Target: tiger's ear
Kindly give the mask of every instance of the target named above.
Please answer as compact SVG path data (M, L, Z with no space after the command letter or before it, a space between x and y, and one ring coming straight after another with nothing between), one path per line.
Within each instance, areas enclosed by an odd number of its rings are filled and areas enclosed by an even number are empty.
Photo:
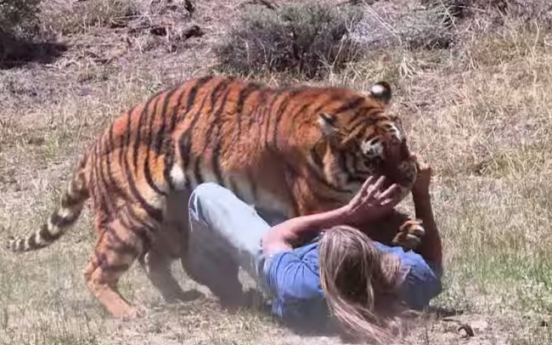
M380 81L371 86L368 96L379 101L384 103L385 105L389 104L390 101L392 97L392 91L391 87L388 83L384 81Z
M337 133L338 129L336 126L336 117L333 115L325 113L320 113L318 116L318 123L320 127L322 132L325 136L330 137Z

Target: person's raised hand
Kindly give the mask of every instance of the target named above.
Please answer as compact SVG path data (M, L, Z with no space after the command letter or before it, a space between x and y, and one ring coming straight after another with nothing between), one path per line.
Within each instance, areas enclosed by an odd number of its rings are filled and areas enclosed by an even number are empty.
M377 178L370 176L364 183L357 193L343 209L346 222L351 224L365 223L379 218L385 215L389 212L400 202L399 187L395 184L390 185L387 189L383 190L383 183L386 181L384 176Z

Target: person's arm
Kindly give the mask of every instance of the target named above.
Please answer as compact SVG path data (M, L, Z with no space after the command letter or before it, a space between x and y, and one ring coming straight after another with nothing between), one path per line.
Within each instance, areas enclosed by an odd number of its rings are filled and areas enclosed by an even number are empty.
M428 190L424 191L417 191L413 192L413 197L416 217L422 220L425 231L424 237L420 246L416 251L424 258L424 260L440 267L442 266L442 244L441 239L434 217L432 207L430 194Z
M410 268L404 280L399 288L399 292L402 298L410 308L417 310L421 310L429 305L430 301L442 292L442 285L441 278L443 273L442 264L442 250L440 237L434 219L431 204L430 196L428 192L413 191L413 196L415 207L416 217L423 221L425 232L421 245L413 251L399 253L402 264Z
M440 235L436 225L432 208L430 192L430 187L432 175L432 170L429 164L425 163L421 158L415 155L418 167L418 175L413 187L412 192L415 210L416 218L421 219L425 230L425 234L420 245L416 250L422 257L427 262L434 266L441 267L442 263L442 245Z
M339 208L334 210L322 213L293 218L288 220L273 227L263 236L262 243L263 250L266 256L274 252L291 250L294 244L300 239L317 232L345 222L345 214L343 209Z
M354 226L354 224L361 223L379 217L390 210L399 202L396 184L392 185L384 191L380 190L384 182L385 178L381 177L376 181L374 177L369 177L359 191L351 201L346 205L337 209L326 212L293 218L271 228L262 238L262 246L265 256L269 256L280 251L287 251L292 249L294 244L299 240L322 230L326 229L339 225L347 225Z
M405 267L409 267L409 271L399 289L400 294L406 303L413 309L422 309L430 304L430 300L434 298L441 293L442 289L441 277L443 272L442 267L442 250L441 239L434 218L429 190L432 172L430 166L424 163L417 157L419 169L419 173L412 190L416 217L422 220L425 232L421 245L413 251L399 253L401 261Z

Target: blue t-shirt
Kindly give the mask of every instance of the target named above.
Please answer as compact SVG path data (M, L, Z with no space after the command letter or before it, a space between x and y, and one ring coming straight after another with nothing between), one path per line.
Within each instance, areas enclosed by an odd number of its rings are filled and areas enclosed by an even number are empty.
M283 319L296 320L317 317L328 314L323 291L320 283L318 265L318 240L290 251L277 253L268 260L264 267L265 282L272 293L272 312ZM379 250L397 255L403 268L409 270L398 291L399 295L410 308L419 310L427 306L430 300L439 294L442 288L440 279L442 274L441 268L427 263L420 255L412 251L405 252L401 247L390 247L380 243L374 242Z

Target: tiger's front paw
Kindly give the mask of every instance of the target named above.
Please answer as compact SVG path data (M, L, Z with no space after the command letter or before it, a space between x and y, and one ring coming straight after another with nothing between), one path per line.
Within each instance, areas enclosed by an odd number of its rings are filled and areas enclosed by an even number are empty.
M422 225L422 220L408 220L400 227L399 231L392 241L393 245L400 246L406 251L415 249L421 244L422 238L425 234L425 231Z

